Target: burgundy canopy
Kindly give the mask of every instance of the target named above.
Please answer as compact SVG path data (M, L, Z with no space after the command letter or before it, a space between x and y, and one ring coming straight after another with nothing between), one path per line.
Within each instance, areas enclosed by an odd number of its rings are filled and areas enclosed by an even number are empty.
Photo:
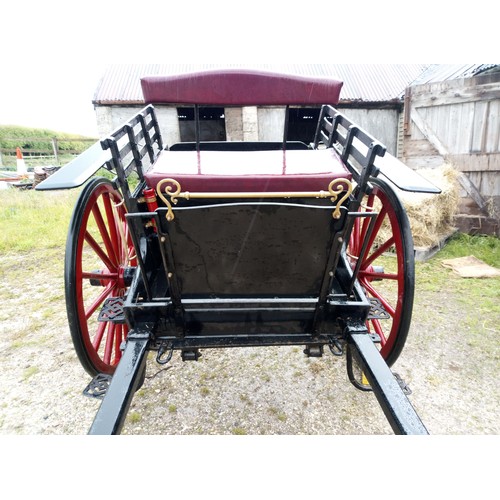
M153 76L141 78L141 84L146 104L164 103L193 104L221 106L282 105L307 105L338 104L340 91L343 83L337 80L325 78L314 78L291 75L245 70L218 70L171 76Z

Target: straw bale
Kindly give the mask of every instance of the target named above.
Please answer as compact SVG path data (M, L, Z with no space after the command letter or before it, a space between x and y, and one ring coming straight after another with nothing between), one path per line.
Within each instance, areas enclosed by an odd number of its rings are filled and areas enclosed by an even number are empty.
M459 188L456 170L450 164L445 164L438 168L430 169L419 169L418 173L442 190L440 194L411 193L399 191L400 198L404 205L410 221L415 247L432 247L440 243L443 239L455 231L453 224L453 218L457 211L459 198Z
M453 217L458 209L459 191L456 172L451 165L445 164L439 168L429 169L419 169L418 173L442 190L441 194L412 193L395 189L406 210L409 219L414 241L414 246L427 248L436 246L455 231L453 224ZM379 232L377 239L381 242L386 241L390 235L388 227L383 225Z

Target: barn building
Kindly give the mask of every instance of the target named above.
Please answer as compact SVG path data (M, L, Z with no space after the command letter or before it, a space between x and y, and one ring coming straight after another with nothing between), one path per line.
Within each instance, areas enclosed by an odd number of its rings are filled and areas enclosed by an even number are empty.
M455 169L461 190L458 214L455 218L455 225L464 232L500 235L500 65L496 64L431 65L406 89L403 123L403 146L399 154L404 163L415 169L427 167L435 168L447 163Z
M116 65L107 68L96 90L93 102L96 111L99 135L105 135L129 118L133 107L140 108L144 105L139 79L144 76L177 74L216 69L222 67L236 69L241 67L303 76L336 78L344 81L339 109L349 108L349 117L384 143L392 154L398 154L398 136L405 88L420 75L426 66L418 64L402 65L372 64L349 64L246 65L146 64L142 65ZM282 140L285 115L285 108L259 107L246 107L242 109L228 108L202 108L202 140ZM178 108L156 105L156 110L160 121L163 125L162 135L166 144L193 139L194 130L194 114L192 108ZM319 108L293 107L289 112L288 139L309 142L313 139Z
M99 135L103 137L120 125L144 105L140 83L142 76L171 75L223 68L235 69L244 68L303 76L336 78L344 82L338 108L385 145L390 153L400 158L411 168L434 167L450 162L457 169L462 190L460 209L462 217L457 218L459 229L469 232L499 233L500 191L500 64L480 64L429 65L421 64L264 64L258 65L178 64L110 65L104 73L95 92L93 103L95 108ZM281 141L286 109L266 106L237 108L204 107L200 109L201 140L246 140ZM155 105L166 145L194 139L194 108ZM311 142L320 108L293 107L289 112L288 139Z

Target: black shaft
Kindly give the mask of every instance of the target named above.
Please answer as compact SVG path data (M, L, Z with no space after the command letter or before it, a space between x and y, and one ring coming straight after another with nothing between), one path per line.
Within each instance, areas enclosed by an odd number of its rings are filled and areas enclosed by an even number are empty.
M120 433L124 423L130 405L134 395L141 381L141 378L144 373L147 357L147 349L149 342L149 333L140 333L132 331L128 336L125 349L108 388L106 394L96 415L88 434L97 435L114 435Z
M405 394L371 338L367 333L350 333L356 358L368 381L393 430L397 434L428 434L428 432Z

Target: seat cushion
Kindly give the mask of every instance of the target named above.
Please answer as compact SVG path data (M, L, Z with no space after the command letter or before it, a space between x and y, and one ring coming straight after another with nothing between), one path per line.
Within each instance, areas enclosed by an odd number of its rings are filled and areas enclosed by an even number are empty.
M172 178L179 182L183 191L198 192L264 192L317 191L327 189L330 182L335 179L344 178L350 180L352 176L333 149L321 150L290 150L285 152L281 150L259 151L163 151L154 164L145 175L146 180L150 187L156 188L159 181L166 178Z
M174 103L229 106L276 105L290 105L294 104L307 105L338 104L340 92L343 84L340 80L328 78L317 78L267 72L238 69L227 69L166 76L153 76L141 78L141 82L145 103Z

